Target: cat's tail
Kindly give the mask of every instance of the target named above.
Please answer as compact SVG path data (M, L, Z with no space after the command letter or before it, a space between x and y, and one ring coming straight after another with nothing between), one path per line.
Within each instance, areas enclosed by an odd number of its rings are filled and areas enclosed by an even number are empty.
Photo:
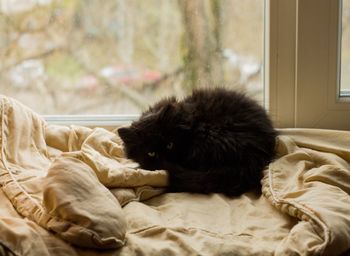
M220 167L205 171L205 172L180 168L176 170L173 169L167 173L169 173L169 183L167 191L170 192L181 192L200 193L204 194L217 193L222 193L229 196L237 196L249 190L254 189L258 191L261 189L260 180L255 180L252 185L252 181L247 182L244 178L247 177L239 177L238 173L242 173L236 170L233 170L233 167ZM234 173L237 176L233 176Z

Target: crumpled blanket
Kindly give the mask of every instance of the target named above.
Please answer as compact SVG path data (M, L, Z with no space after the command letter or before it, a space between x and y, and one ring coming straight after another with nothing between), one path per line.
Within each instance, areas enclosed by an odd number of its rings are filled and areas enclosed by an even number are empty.
M7 255L302 255L338 255L350 249L350 132L308 129L282 129L278 138L277 159L264 170L261 195L248 192L237 198L228 198L220 194L202 195L183 193L164 193L164 188L167 184L167 176L164 170L150 172L138 168L137 164L125 158L121 141L116 133L100 128L93 129L76 126L59 126L48 124L37 114L14 99L2 96L0 104L0 255Z

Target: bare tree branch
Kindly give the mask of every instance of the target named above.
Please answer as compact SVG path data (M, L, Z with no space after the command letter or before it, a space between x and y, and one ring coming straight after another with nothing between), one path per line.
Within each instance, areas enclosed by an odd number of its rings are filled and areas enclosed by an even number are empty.
M69 50L70 54L74 57L78 64L88 73L94 76L100 83L105 85L106 86L110 89L116 90L118 91L135 103L135 104L141 108L143 108L148 105L145 99L145 98L134 90L127 86L122 85L122 84L117 85L112 83L107 79L99 74L95 69L91 68L72 50Z
M170 73L166 73L161 76L163 77L161 77L155 81L151 83L147 83L143 85L145 86L150 87L156 87L168 80L172 78L174 78L178 76L179 75L184 72L184 66L180 66L172 72Z

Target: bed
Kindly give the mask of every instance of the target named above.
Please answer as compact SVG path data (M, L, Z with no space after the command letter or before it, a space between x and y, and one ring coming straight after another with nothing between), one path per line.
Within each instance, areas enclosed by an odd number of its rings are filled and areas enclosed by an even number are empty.
M1 148L0 179L0 255L105 255L319 255L347 255L350 245L350 132L346 131L308 129L281 129L278 138L277 157L264 171L261 194L248 192L239 197L229 198L219 194L205 195L182 193L164 193L167 182L167 173L162 170L152 172L140 169L136 164L125 158L121 141L116 132L103 129L74 126L59 126L46 123L40 116L14 99L2 96L0 100L0 144Z

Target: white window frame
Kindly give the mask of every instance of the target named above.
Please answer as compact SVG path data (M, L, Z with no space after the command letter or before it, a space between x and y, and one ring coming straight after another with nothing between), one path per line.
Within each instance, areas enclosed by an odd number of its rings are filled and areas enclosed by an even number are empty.
M292 127L338 129L350 130L350 97L339 97L340 40L340 15L341 11L340 0L266 0L266 16L267 22L266 26L265 61L265 83L267 99L267 107L277 127Z
M128 123L138 118L140 115L44 115L44 119L50 124L65 125L77 125L91 127L103 127L108 129Z

